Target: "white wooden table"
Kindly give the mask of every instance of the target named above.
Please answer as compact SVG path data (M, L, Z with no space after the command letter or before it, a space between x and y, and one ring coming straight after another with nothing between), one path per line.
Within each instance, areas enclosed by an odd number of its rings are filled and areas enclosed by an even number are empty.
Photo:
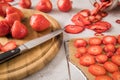
M25 80L68 80L68 76L66 60L64 50L63 44L59 52L55 58L43 69L32 75L24 79ZM53 10L49 13L48 14L52 16L54 18L60 23L61 27L63 27L68 24L73 22L71 22L71 19L70 21L71 17L79 11L83 9L93 9L93 7L90 3L89 0L72 0L73 2L72 6L73 6L72 10L69 12L62 12L58 10L57 5L57 0L51 0L53 5ZM110 11L110 15L105 18L104 19L104 20L109 21L113 25L111 30L108 32L103 33L105 34L111 34L115 35L120 34L120 24L116 24L115 21L115 20L119 18L120 20L120 9L116 9L112 11ZM88 30L86 29L85 31L79 34L74 35L70 34L68 34L64 33L64 36L68 36L63 38L65 39L79 37L85 37L94 36L94 32L90 30ZM72 80L85 80L83 74L78 72L78 71L73 68L75 67L69 67L71 68ZM32 8L36 8L35 7L39 0L32 0ZM20 0L16 0L14 1L18 1Z

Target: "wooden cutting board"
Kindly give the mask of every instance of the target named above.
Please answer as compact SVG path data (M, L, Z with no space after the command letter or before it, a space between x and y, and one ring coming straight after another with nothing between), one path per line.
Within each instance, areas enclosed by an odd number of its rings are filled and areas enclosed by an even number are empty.
M62 38L62 34L58 36L53 38L50 40L30 50L10 60L4 63L0 64L0 80L19 80L32 74L45 67L46 65L47 64L53 59L59 50L60 46L61 46ZM27 27L29 31L29 32L28 36L23 39L19 40L6 37L0 37L0 43L4 44L10 40L14 40L16 41L18 45L20 45L30 40L38 37L43 36L46 34L50 33L52 31L60 28L60 25L59 24L55 19L48 15L44 13L38 11L25 9L22 9L23 13L24 13L25 17L23 21L24 24L28 26ZM45 16L50 22L51 24L50 28L42 32L37 32L32 29L29 24L30 15L31 16L33 14L41 14Z

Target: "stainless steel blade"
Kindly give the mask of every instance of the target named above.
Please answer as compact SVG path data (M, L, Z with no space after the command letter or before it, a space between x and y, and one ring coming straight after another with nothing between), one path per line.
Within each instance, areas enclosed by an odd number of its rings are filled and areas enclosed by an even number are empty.
M27 50L35 47L43 43L56 36L62 33L63 31L63 29L58 29L60 30L57 30L46 35L42 37L37 38L29 41L25 43L19 47L21 51L22 53L22 51L26 51Z

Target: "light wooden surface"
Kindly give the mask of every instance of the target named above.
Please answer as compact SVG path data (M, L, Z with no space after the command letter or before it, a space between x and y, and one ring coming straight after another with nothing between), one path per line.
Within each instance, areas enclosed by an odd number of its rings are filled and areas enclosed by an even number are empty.
M19 80L32 74L45 67L56 55L59 50L59 49L61 45L62 39L62 34L57 37L55 37L48 41L28 51L18 56L13 59L1 64L0 65L0 80ZM46 34L50 33L52 29L53 30L61 28L60 27L59 23L53 18L48 15L38 11L32 10L22 9L23 12L25 16L24 22L23 23L28 26L27 27L29 31L29 33L27 37L25 38L20 40L8 38L6 37L2 37L0 38L0 42L4 44L10 40L14 40L16 41L18 45L20 45L28 41L37 37L44 36ZM49 20L51 24L50 28L42 32L37 32L32 29L29 24L30 15L38 13L36 14L41 14L43 15Z

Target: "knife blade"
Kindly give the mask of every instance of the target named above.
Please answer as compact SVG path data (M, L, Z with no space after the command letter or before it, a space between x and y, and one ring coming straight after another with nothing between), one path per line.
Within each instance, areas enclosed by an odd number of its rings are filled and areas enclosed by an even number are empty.
M25 43L14 49L0 54L0 63L2 63L20 54L35 47L45 42L58 35L62 33L63 31L63 29L59 29L59 30L54 31L44 36L36 38Z

